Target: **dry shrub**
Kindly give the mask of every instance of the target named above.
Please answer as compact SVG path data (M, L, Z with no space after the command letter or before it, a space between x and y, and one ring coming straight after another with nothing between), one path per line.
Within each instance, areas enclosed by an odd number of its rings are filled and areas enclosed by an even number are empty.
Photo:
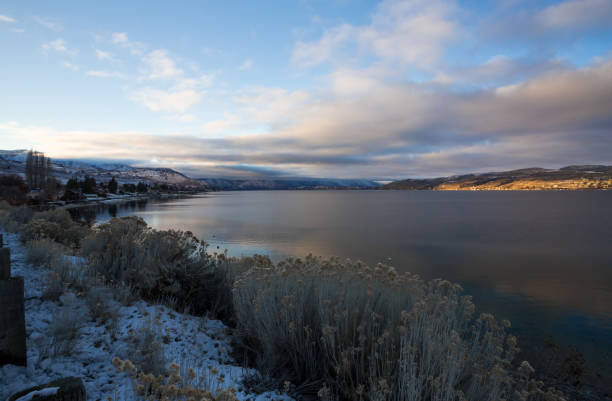
M26 261L31 264L37 266L41 266L47 268L55 264L61 263L64 257L64 254L69 251L63 246L51 240L44 238L45 239L33 240L26 243Z
M17 233L23 224L26 224L32 217L33 213L32 209L26 206L12 207L7 207L5 203L2 208L2 210L0 213L0 226L8 232Z
M47 239L60 243L69 247L78 248L81 240L88 232L88 228L80 224L73 221L69 213L63 209L55 209L48 211L35 213L29 221L22 225L20 229L22 242L26 242L34 240Z
M441 280L425 282L410 273L397 274L393 268L382 265L371 268L359 262L327 260L310 256L305 259L289 259L274 266L266 258L255 258L253 268L234 284L234 304L239 335L246 346L254 350L258 368L273 376L296 384L298 391L312 394L318 391L320 398L350 400L529 400L544 399L542 384L529 379L529 364L525 362L520 372L513 371L512 362L517 349L516 339L505 332L508 321L501 325L490 315L474 316L474 307L469 297L462 296L460 286ZM560 399L556 393L548 392L549 400Z
M74 343L78 337L82 318L78 312L71 307L71 303L66 303L54 317L50 325L50 335L47 346L41 348L43 351L43 357L66 356L70 355L74 347Z
M158 375L140 370L137 365L131 361L114 358L112 363L119 371L128 373L133 379L133 387L137 399L149 401L167 400L180 401L196 400L217 401L238 401L234 388L227 388L224 384L225 379L215 367L188 366L172 363Z
M131 360L140 371L146 374L160 375L165 371L166 359L162 344L164 334L165 334L157 316L154 318L148 318L141 321L137 328L130 330L128 339L130 346L125 357Z
M107 282L118 283L132 287L142 298L154 301L174 299L179 310L187 309L192 313L201 315L221 304L220 297L231 300L231 283L226 282L226 276L222 265L206 254L206 245L195 237L192 233L172 230L160 231L149 228L143 220L137 217L114 218L113 220L97 227L89 237L84 240L82 252L95 272L103 276ZM219 311L228 315L228 311Z
M85 295L85 300L92 320L103 322L112 321L117 319L119 309L119 305L113 300L113 290L106 287L96 286L88 289Z
M66 289L70 288L80 294L86 292L91 280L83 266L72 258L64 256L54 260L48 267L46 281L46 285L43 290L42 299L45 300L57 301Z

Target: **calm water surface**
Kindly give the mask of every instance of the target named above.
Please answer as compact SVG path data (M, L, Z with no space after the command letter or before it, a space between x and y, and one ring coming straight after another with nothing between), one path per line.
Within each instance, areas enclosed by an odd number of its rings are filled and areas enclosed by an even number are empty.
M287 256L319 255L358 259L369 263L388 262L399 270L417 273L427 279L440 277L461 283L473 297L479 311L492 312L500 318L509 318L520 335L539 339L551 334L561 343L577 345L601 366L611 366L612 338L612 192L446 192L424 191L252 191L211 193L198 197L167 202L150 202L112 207L100 213L97 218L102 222L112 216L139 215L155 228L189 230L208 243L212 252L227 249L230 255L268 254L275 261Z

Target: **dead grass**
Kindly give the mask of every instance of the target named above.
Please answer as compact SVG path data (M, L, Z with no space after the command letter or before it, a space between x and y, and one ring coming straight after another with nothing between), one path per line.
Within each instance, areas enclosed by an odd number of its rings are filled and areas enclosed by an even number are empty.
M259 370L281 380L289 381L304 389L317 389L319 398L347 400L457 400L542 399L559 400L558 393L542 391L542 384L529 379L527 362L522 371L514 371L512 363L517 350L516 339L504 331L509 322L499 323L490 315L475 316L471 298L462 295L460 286L441 280L426 282L409 273L399 274L392 268L382 265L372 268L358 262L308 257L304 260L289 259L274 266L265 258L254 259L254 267L235 282L234 301L239 333L245 346L253 350Z

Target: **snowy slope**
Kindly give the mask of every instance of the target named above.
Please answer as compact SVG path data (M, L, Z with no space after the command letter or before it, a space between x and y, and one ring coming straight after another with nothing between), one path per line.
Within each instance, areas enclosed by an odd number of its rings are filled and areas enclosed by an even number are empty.
M65 182L71 177L76 176L81 178L87 175L92 177L99 181L107 181L114 177L120 183L135 183L142 181L153 184L157 183L199 187L203 188L204 184L194 180L179 172L168 168L135 167L124 164L91 162L81 160L59 159L52 159L52 167L55 176ZM24 174L27 150L0 150L0 174Z
M110 396L123 400L134 400L132 379L123 372L118 372L112 364L115 355L124 359L134 354L132 339L135 333L152 324L160 336L170 340L161 342L167 363L176 362L183 371L191 367L201 376L207 376L211 390L235 387L239 400L261 401L280 400L289 401L289 397L276 391L257 394L247 393L240 383L243 377L255 371L237 365L230 355L231 345L229 330L222 322L178 313L164 306L147 304L143 300L126 307L118 304L118 320L111 331L108 322L93 321L88 313L88 307L84 299L72 293L63 294L59 303L40 299L46 285L45 277L49 272L25 263L25 251L15 234L3 233L11 251L12 275L25 277L26 320L28 368L9 365L0 368L0 400L6 399L11 395L23 389L68 376L81 377L86 387L88 400L105 400ZM78 331L69 356L49 356L52 322L67 314L76 317L79 323Z

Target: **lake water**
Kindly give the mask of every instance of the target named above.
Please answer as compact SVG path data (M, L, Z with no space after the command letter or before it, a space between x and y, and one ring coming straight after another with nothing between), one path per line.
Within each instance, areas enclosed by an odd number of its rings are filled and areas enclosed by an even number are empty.
M493 312L498 318L508 318L519 335L540 340L552 333L559 343L576 345L597 365L610 368L612 345L612 191L572 192L447 192L425 191L252 191L211 193L192 198L161 202L143 202L116 206L97 212L97 219L102 222L112 216L139 215L155 228L188 230L209 244L211 253L227 249L230 255L268 254L275 261L287 256L319 255L358 259L371 264L386 262L401 270L417 273L427 279L440 277L460 283L473 297L479 311Z

